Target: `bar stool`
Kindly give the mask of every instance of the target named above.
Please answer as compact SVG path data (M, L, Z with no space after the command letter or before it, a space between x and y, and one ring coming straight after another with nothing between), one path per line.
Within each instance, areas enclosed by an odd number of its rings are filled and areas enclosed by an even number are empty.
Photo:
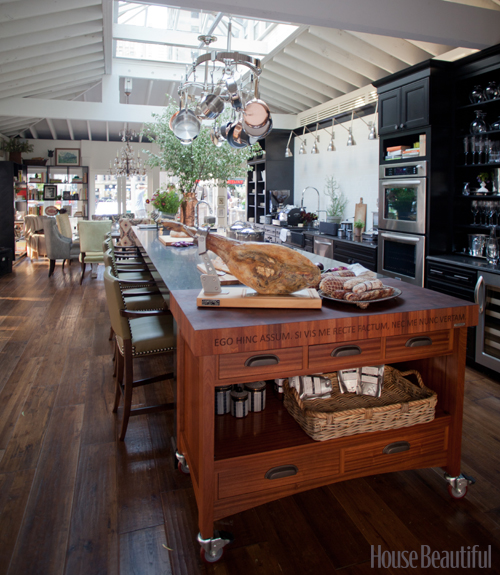
M108 265L104 272L104 279L106 295L112 328L115 334L115 355L117 368L113 412L116 414L122 395L124 399L124 407L119 440L124 441L130 416L161 411L174 408L174 403L169 403L132 409L133 388L173 378L173 373L168 373L145 379L134 381L133 370L133 360L139 358L144 358L160 354L174 354L176 349L176 339L173 318L169 310L139 311L127 310L121 290L119 280L113 276L112 270Z

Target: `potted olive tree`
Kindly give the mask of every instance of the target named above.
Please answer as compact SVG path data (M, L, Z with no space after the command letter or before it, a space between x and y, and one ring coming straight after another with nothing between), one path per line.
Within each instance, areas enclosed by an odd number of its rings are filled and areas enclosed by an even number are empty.
M258 154L261 149L258 143L241 149L232 148L226 143L219 147L215 146L210 135L210 126L202 125L199 135L188 145L183 144L175 135L169 126L172 116L179 110L178 105L171 101L162 114L153 114L154 121L146 125L144 132L146 136L151 142L155 142L159 148L158 154L144 149L148 158L145 162L152 167L159 167L178 179L177 187L181 195L181 221L189 226L194 224L194 207L196 203L196 187L200 182L214 180L220 185L227 185L227 180L233 178L246 177L248 169L247 160Z
M9 161L14 162L21 164L22 162L22 153L31 153L34 149L34 145L25 140L15 137L17 138L11 138L8 140L4 140L1 142L0 149L3 152L9 152Z
M340 189L339 185L332 175L326 178L326 184L325 182L324 192L328 202L326 209L327 215L326 221L339 224L343 219L348 200Z

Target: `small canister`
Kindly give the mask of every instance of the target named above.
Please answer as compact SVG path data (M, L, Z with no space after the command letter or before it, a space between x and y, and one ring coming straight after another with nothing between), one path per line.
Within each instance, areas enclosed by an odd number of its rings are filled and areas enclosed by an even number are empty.
M231 391L231 413L234 417L238 418L242 418L248 416L249 393L241 388L237 388Z
M254 382L245 384L245 388L249 393L249 411L255 412L259 412L265 409L266 401L266 381L258 381Z
M226 386L220 386L215 388L215 415L222 415L231 412L231 385Z

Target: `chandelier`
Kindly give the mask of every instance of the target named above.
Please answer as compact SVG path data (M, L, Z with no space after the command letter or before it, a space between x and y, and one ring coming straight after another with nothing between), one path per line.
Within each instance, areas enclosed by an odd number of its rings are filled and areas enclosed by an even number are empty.
M199 56L187 70L185 80L179 87L180 107L170 120L170 127L182 144L190 145L200 133L202 121L212 121L211 136L212 141L218 148L226 143L233 148L244 148L267 136L272 131L272 122L270 110L266 103L259 98L259 77L262 71L259 59L231 50L231 22L229 20L227 50L219 52L209 51L209 45L217 40L216 36L204 35L197 37L205 46L207 52ZM222 122L222 113L229 108L231 120ZM197 79L202 75L203 80ZM241 74L241 67L245 73Z
M110 161L110 173L116 177L123 176L127 177L132 176L141 176L146 174L146 168L143 160L138 152L137 159L130 143L138 134L133 130L129 130L127 123L124 130L119 131L120 140L126 144L121 149L117 151L117 155L114 159L113 166ZM126 104L129 104L129 99L132 89L132 78L124 78L124 89L126 97Z
M137 133L133 130L126 129L119 132L121 139L126 144L117 153L112 166L110 162L110 168L115 176L137 176L146 174L146 168L143 160L138 152L136 159L135 154L130 145L131 140L136 137Z

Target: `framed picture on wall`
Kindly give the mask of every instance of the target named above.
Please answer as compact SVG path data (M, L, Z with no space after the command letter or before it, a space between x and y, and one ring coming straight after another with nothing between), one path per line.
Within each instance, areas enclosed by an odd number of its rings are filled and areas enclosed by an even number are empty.
M44 185L43 195L43 199L46 200L56 200L57 192L57 186L55 185L45 184L47 185Z
M80 166L80 149L74 149L60 148L55 150L55 166Z

